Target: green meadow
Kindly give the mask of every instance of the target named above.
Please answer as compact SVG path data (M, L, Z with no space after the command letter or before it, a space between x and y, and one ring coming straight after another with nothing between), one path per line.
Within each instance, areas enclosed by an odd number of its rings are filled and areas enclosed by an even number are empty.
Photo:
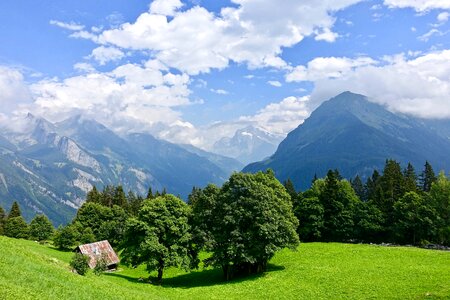
M269 270L264 274L223 282L221 271L216 269L201 269L189 273L175 268L168 269L164 275L163 284L159 286L142 282L138 278L149 278L144 268L131 269L121 265L117 272L97 276L90 272L84 277L71 272L69 265L72 253L59 251L48 245L41 245L32 241L12 239L0 236L0 299L178 299L422 299L450 299L450 252L427 250L409 247L384 247L372 245L359 245L335 243L304 243L299 246L298 251L285 250L278 253L270 262Z

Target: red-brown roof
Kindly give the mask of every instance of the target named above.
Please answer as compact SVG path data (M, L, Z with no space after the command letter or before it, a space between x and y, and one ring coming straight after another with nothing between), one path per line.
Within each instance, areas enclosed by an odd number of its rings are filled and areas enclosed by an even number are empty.
M97 260L101 258L101 257L105 257L108 266L120 263L117 255L114 251L110 244L107 240L103 240L105 241L101 241L88 244L81 245L76 248L81 252L81 253L90 257L89 266L90 268L94 268L96 266Z

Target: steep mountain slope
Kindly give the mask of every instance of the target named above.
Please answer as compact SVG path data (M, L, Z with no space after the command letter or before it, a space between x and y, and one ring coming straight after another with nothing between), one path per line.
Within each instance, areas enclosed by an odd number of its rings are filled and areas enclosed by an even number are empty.
M340 170L343 176L349 178L358 174L364 177L369 176L374 169L382 169L386 158L393 158L403 163L411 162L420 170L427 159L437 169L450 169L450 140L429 126L424 121L401 115L393 114L381 106L370 102L364 96L345 92L325 102L311 114L307 120L292 132L282 141L274 155L264 161L250 164L243 171L252 172L272 168L280 180L291 179L298 188L304 189L309 187L313 175L324 176L327 170L336 168Z
M95 185L99 188L108 184L123 184L125 191L130 190L144 195L150 186L154 189L161 190L165 188L172 193L187 197L193 186L204 186L210 182L219 184L227 179L231 171L202 156L188 151L180 146L159 140L148 134L132 134L124 137L120 137L104 126L94 121L76 117L54 124L30 114L12 130L3 129L0 135L0 205L8 210L14 200L18 201L26 218L30 220L36 212L46 214L55 224L64 223L71 219L76 209L83 201L87 192Z
M219 140L213 146L213 152L226 156L234 158L244 164L246 164L263 159L273 154L282 138L282 137L270 133L258 128L251 126L246 127L235 132L234 136L230 138L226 137Z

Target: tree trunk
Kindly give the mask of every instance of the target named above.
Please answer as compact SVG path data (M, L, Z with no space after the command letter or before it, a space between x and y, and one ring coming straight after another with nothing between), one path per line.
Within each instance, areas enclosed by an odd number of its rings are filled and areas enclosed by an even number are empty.
M158 284L161 284L162 282L163 273L164 267L164 263L161 259L159 262L158 271Z

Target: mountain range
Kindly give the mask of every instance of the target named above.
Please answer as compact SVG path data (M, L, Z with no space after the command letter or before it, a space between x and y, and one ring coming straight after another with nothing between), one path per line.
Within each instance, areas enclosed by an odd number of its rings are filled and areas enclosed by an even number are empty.
M220 139L213 145L212 152L231 157L239 161L244 164L246 164L264 159L268 157L274 153L278 145L284 137L284 136L274 134L250 125L244 128L237 130L232 137L225 137Z
M236 160L207 152L191 146L179 146L156 138L148 134L137 133L119 136L98 122L77 116L58 123L52 123L44 119L28 114L26 118L8 128L3 128L0 134L0 205L8 209L16 199L21 206L24 216L29 220L36 213L44 213L56 224L64 223L70 220L84 199L86 194L94 185L101 189L104 185L123 185L125 191L131 190L145 196L149 187L160 192L163 188L186 199L193 186L204 186L209 183L222 184L233 171L240 170L243 165Z
M365 96L349 92L345 92L319 105L305 122L289 133L272 156L262 161L250 164L244 168L243 172L255 172L260 170L273 169L278 179L282 181L290 178L297 188L305 189L309 187L314 176L323 177L329 169L338 169L344 178L352 178L357 175L366 178L371 175L374 169L382 170L386 159L390 158L398 161L404 165L410 161L420 172L427 159L436 170L450 170L450 120L423 120L400 114L394 114L381 105L370 102Z

